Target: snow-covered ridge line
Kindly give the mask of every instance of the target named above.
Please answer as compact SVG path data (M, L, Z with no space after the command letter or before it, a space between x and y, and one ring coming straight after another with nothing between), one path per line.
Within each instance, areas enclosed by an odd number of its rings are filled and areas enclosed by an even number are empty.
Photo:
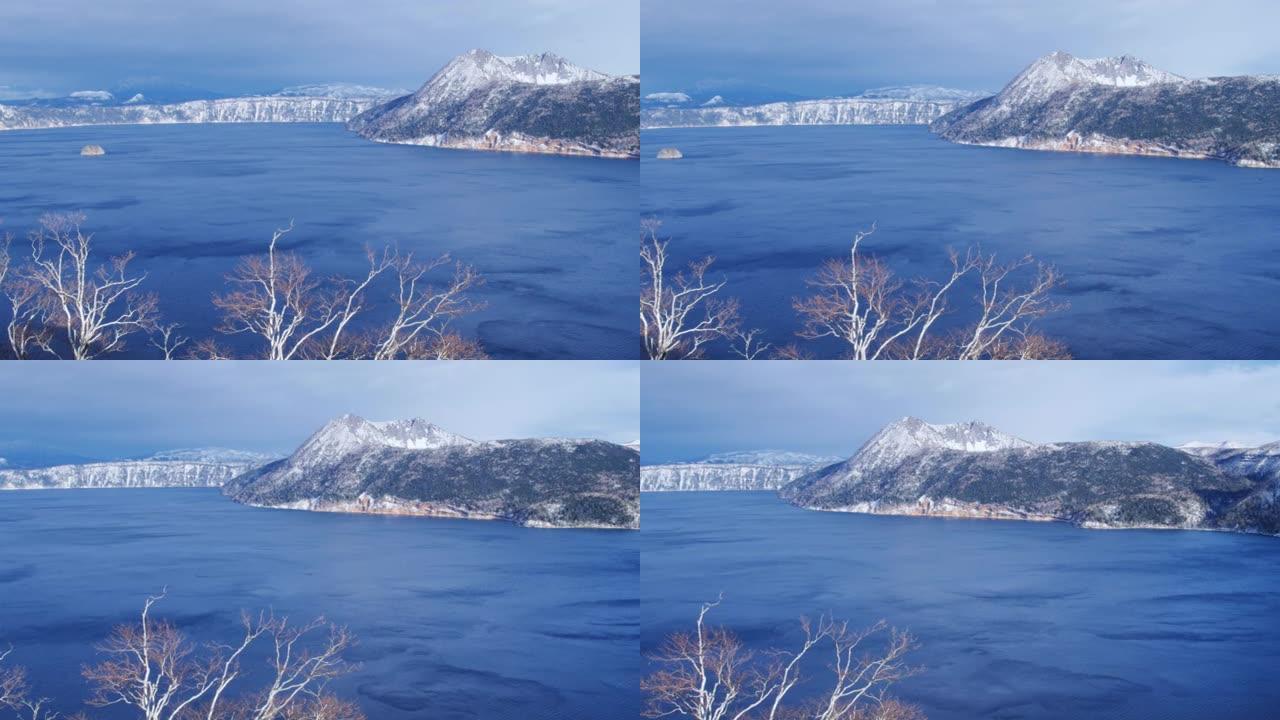
M239 475L222 490L236 502L256 506L322 511L506 520L526 525L544 527L602 527L639 528L639 453L633 448L603 440L564 438L507 439L479 441L449 432L422 419L373 422L350 414L329 421L286 458Z
M265 96L191 101L171 104L83 105L56 107L0 105L0 130L17 130L106 125L137 124L267 123L343 123L383 101L378 98L351 99L320 97Z
M454 58L413 93L378 105L349 120L348 128L364 137L378 142L458 149L635 159L639 153L639 79L633 76L617 77L580 67L552 53L504 58L483 50L473 50Z
M882 514L1063 521L1089 528L1168 528L1218 530L1280 535L1280 442L1247 449L1198 443L1175 448L1155 442L1109 441L1030 443L977 422L935 425L910 417L888 424L845 462L811 471L780 489L781 497L807 509Z
M922 100L887 98L833 98L827 99L769 103L751 106L714 106L693 108L673 107L646 108L641 112L641 127L647 129L694 127L772 126L797 125L925 125L968 103L955 100Z
M959 144L1047 151L1135 155L1191 159L1218 159L1243 167L1280 168L1280 80L1272 76L1248 76L1189 79L1156 68L1131 56L1083 59L1057 51L1034 61L993 97L972 103L936 120L930 128L943 138Z
M680 463L641 466L641 492L764 491L777 490L811 470L811 466L752 465L719 463Z
M220 487L238 475L258 466L262 462L233 462L144 459L63 465L41 468L13 469L0 469L0 490L97 488Z

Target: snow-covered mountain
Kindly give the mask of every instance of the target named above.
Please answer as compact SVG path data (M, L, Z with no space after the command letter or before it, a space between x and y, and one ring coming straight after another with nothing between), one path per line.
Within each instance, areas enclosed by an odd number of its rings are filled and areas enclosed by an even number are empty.
M834 462L839 459L786 451L763 450L714 454L698 462L641 466L641 490L647 492L708 491L759 491L776 490L813 469Z
M1127 55L1090 59L1078 58L1068 53L1056 51L1035 61L1012 80L997 96L999 102L1011 104L1025 104L1044 100L1058 91L1077 85L1126 88L1148 86L1163 83L1182 83L1186 78L1156 68L1141 60Z
M693 98L688 94L681 92L655 92L644 95L643 99L646 105L654 104L661 105L671 105L673 106L686 105L693 102Z
M942 137L957 143L1032 149L1221 159L1247 167L1280 167L1280 77L1253 76L1188 79L1154 67L1131 56L1085 59L1056 51L1033 62L995 96L978 101L938 119L930 127Z
M287 458L239 476L223 488L235 501L256 506L320 511L494 519L501 519L537 527L639 528L639 453L625 446L602 441L552 438L478 442L446 431L420 419L376 423L349 414L326 424Z
M902 86L869 90L857 96L734 106L728 105L718 96L700 107L688 107L687 103L667 103L662 106L648 106L642 112L642 127L648 129L684 127L786 125L928 124L940 117L981 97L982 93L931 86Z
M577 66L551 53L511 57L498 56L484 50L472 50L453 59L414 93L377 106L350 120L348 128L375 141L455 148L616 157L638 157L639 79L633 76L615 77Z
M289 97L318 97L348 100L368 100L389 99L409 94L410 90L402 89L392 89L348 83L334 82L303 85L287 87L273 94L274 96Z
M61 465L41 468L0 469L0 490L87 488L219 487L236 476L271 460L271 456L217 448L165 451L143 459Z
M1216 529L1280 534L1280 486L1273 473L1264 476L1249 472L1265 466L1275 449L1258 449L1248 461L1210 462L1195 448L1185 450L1148 442L1105 441L1033 444L978 423L934 425L906 417L884 428L847 461L810 472L783 488L780 495L798 505L812 509L887 514L929 515L1066 521L1088 527L1157 527ZM1226 453L1250 451L1220 450Z
M788 466L799 467L823 465L838 462L841 458L829 456L820 456L806 453L778 450L753 450L716 453L708 456L699 462L710 464L743 464L767 466Z
M869 89L862 92L857 97L872 99L894 99L920 101L924 102L933 101L952 101L962 103L970 103L993 94L985 91L976 91L944 87L935 85L916 84L914 85L890 86Z

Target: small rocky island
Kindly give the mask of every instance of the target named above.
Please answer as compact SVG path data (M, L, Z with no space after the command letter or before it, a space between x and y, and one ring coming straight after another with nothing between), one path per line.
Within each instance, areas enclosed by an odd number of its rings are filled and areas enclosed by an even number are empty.
M106 154L105 150L102 146L95 144L89 144L82 147L79 155L88 157L97 156L102 156Z
M287 458L249 471L223 486L224 493L239 503L263 507L315 511L504 520L531 527L639 529L639 452L629 447L604 441L549 438L478 441L453 434L420 419L374 422L348 415L329 422Z
M664 147L659 150L657 154L657 159L680 159L684 157L682 153L679 149L672 147Z

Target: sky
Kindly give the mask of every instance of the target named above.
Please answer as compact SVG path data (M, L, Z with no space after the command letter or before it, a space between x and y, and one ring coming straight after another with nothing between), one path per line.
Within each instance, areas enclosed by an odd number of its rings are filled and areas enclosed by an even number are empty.
M1028 2L1024 0L859 0L855 2L747 0L644 0L642 4L643 92L708 89L732 92L735 87L759 87L814 97L857 93L865 88L902 84L935 84L966 89L996 91L1037 57L1059 49L1082 57L1132 54L1168 71L1189 76L1280 72L1280 43L1275 42L1275 29L1280 26L1280 4L1272 0L1072 0L1068 2Z
M370 0L218 0L214 2L174 2L167 0L6 0L0 3L0 100L33 94L64 95L76 90L107 89L124 84L187 85L224 94L267 91L290 85L336 81L415 89L453 56L478 46L503 55L552 51L584 66L615 74L639 72L639 0Z
M647 464L699 459L716 452L770 449L847 457L882 426L907 414L935 424L977 420L1033 442L1097 440L1151 441L1174 445L1192 441L1239 441L1254 445L1280 440L1280 363L1083 361L1026 363L1008 362L725 362L655 363L644 366L642 394L642 461Z
M350 412L374 421L421 417L449 431L480 440L523 437L588 437L626 443L639 438L639 370L637 362L374 362L171 362L100 361L91 363L9 363L0 374L0 397L5 405L0 417L0 457L10 456L12 465L31 457L107 459L144 456L163 449L218 447L286 454L330 419Z

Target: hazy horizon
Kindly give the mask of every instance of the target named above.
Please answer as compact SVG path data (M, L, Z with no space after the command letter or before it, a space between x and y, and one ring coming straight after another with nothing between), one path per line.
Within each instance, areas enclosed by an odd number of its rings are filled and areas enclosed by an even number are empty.
M103 361L91 363L28 363L0 376L0 396L11 411L0 418L0 458L11 458L17 465L29 456L96 459L139 457L166 450L211 446L286 455L327 421L349 412L375 421L421 417L449 431L479 440L527 437L583 437L623 443L638 439L639 367L632 361L376 363L162 362Z
M697 460L713 453L770 449L847 457L887 423L907 415L937 424L977 420L1033 442L1097 440L1151 441L1171 445L1193 442L1239 441L1253 446L1280 439L1280 406L1257 390L1280 382L1280 363L1079 361L1027 363L991 362L862 363L809 361L797 363L773 362L661 363L646 366L641 403L644 464Z
M202 6L183 6L179 12L152 0L126 0L105 4L76 0L38 3L22 0L0 5L0 99L64 96L76 91L110 90L124 85L178 87L224 95L266 92L289 86L335 82L416 89L451 58L473 48L483 48L504 56L554 52L577 64L612 74L639 73L639 0L602 4L579 0L503 0L480 4L451 0L423 5L374 0L361 4L355 13L350 4L327 0L305 0L285 6L233 0Z
M1185 0L1083 0L1068 4L1026 4L1015 0L967 1L940 4L927 0L875 0L848 5L804 0L783 6L760 1L681 3L670 0L645 0L641 13L645 93L664 91L708 92L741 90L813 97L845 95L880 86L932 84L977 91L996 91L1037 58L1059 49L1081 57L1133 55L1167 71L1190 77L1280 73L1280 53L1270 29L1280 23L1280 4L1244 0L1206 5ZM1195 37L1195 43L1171 41Z

